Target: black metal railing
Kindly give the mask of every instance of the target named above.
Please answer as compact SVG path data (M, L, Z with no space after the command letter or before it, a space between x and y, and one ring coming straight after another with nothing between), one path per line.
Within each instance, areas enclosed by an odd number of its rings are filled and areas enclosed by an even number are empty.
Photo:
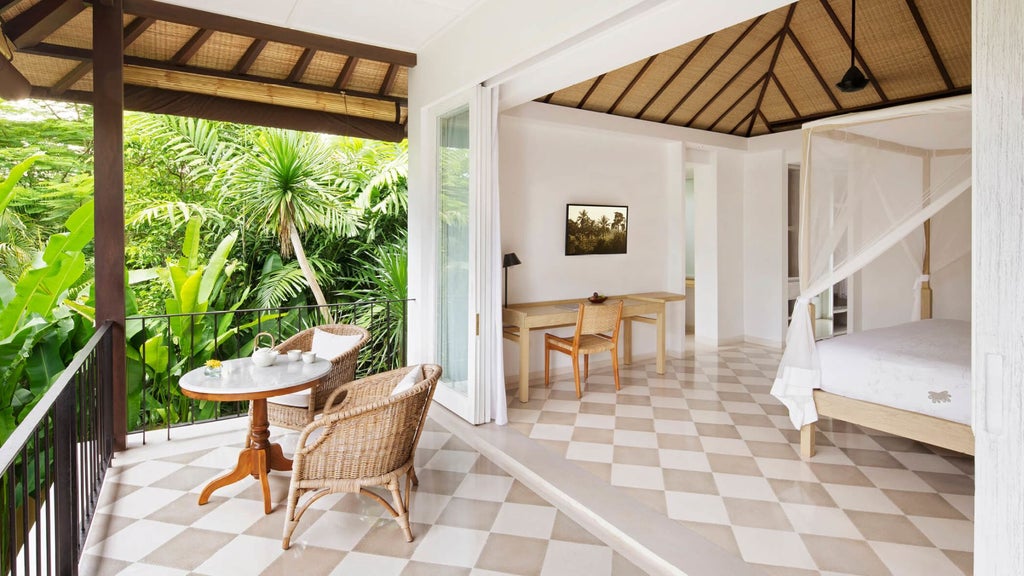
M128 370L128 431L141 432L144 443L148 431L164 429L169 440L172 428L203 422L247 415L247 403L197 401L184 396L176 384L182 375L211 359L222 360L248 356L252 351L256 334L269 331L277 344L303 329L326 323L324 308L334 323L354 324L370 330L371 340L361 348L356 377L403 366L406 360L406 324L408 300L365 300L360 302L332 304L325 306L299 306L129 317L126 323Z
M112 349L111 326L109 322L102 325L8 439L0 447L0 541L0 574L19 575L75 575L103 481L113 455L111 380Z

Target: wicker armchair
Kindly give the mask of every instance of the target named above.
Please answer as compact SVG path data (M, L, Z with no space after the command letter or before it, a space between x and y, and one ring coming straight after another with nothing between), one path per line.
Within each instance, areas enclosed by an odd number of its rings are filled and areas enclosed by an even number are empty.
M577 357L582 354L584 358L584 382L589 374L589 354L607 351L611 352L611 357L616 390L620 390L620 383L618 365L618 334L621 320L623 300L615 303L597 304L580 303L575 332L573 338L564 338L549 333L545 335L545 385L549 386L550 352L555 351L569 355L572 361L577 398L581 398L581 384Z
M283 549L289 549L291 536L305 510L323 495L340 492L362 493L381 503L395 518L405 535L407 541L413 541L408 515L410 484L416 483L413 463L417 445L436 386L442 371L438 365L423 365L421 379L410 388L393 396L392 391L410 370L404 367L348 383L331 395L322 417L305 427L300 435L293 462L282 544ZM393 506L385 497L367 488L373 486L387 488L392 494ZM399 482L405 475L405 498L401 494ZM299 505L300 498L311 492L309 496Z
M295 430L300 430L314 420L315 416L323 409L329 396L342 385L354 380L357 361L361 347L370 337L369 331L355 325L331 324L315 327L320 330L336 335L357 335L362 337L358 344L346 352L330 360L334 366L310 392L306 406L297 406L284 403L281 397L268 398L268 419L270 424ZM315 328L309 328L298 333L279 344L276 349L282 352L294 349L310 351Z

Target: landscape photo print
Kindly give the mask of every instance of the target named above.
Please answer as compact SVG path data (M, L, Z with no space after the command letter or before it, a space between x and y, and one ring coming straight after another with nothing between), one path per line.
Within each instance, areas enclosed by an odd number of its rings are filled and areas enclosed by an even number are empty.
M565 248L565 255L620 254L625 254L627 247L627 232L628 210L627 206L618 206L583 204L567 204L567 214Z

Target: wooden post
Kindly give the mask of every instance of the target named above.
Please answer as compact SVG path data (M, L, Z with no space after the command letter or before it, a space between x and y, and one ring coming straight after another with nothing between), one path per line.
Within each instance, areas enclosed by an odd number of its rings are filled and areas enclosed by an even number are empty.
M95 178L95 260L96 324L112 321L111 360L108 375L101 380L109 384L113 411L114 450L125 449L127 427L125 333L125 260L123 142L123 0L101 0L93 3L93 55Z
M924 280L921 284L921 306L920 315L921 319L930 319L932 316L932 291L930 287L930 280ZM924 222L924 241L925 245L922 271L922 275L930 275L930 239L931 219Z

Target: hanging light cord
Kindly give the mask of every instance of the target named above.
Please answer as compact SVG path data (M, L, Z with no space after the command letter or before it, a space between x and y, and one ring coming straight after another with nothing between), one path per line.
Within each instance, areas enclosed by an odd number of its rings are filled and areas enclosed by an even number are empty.
M850 66L851 68L855 66L855 55L856 51L855 47L856 35L856 0L852 0L852 8L851 31L851 47Z

